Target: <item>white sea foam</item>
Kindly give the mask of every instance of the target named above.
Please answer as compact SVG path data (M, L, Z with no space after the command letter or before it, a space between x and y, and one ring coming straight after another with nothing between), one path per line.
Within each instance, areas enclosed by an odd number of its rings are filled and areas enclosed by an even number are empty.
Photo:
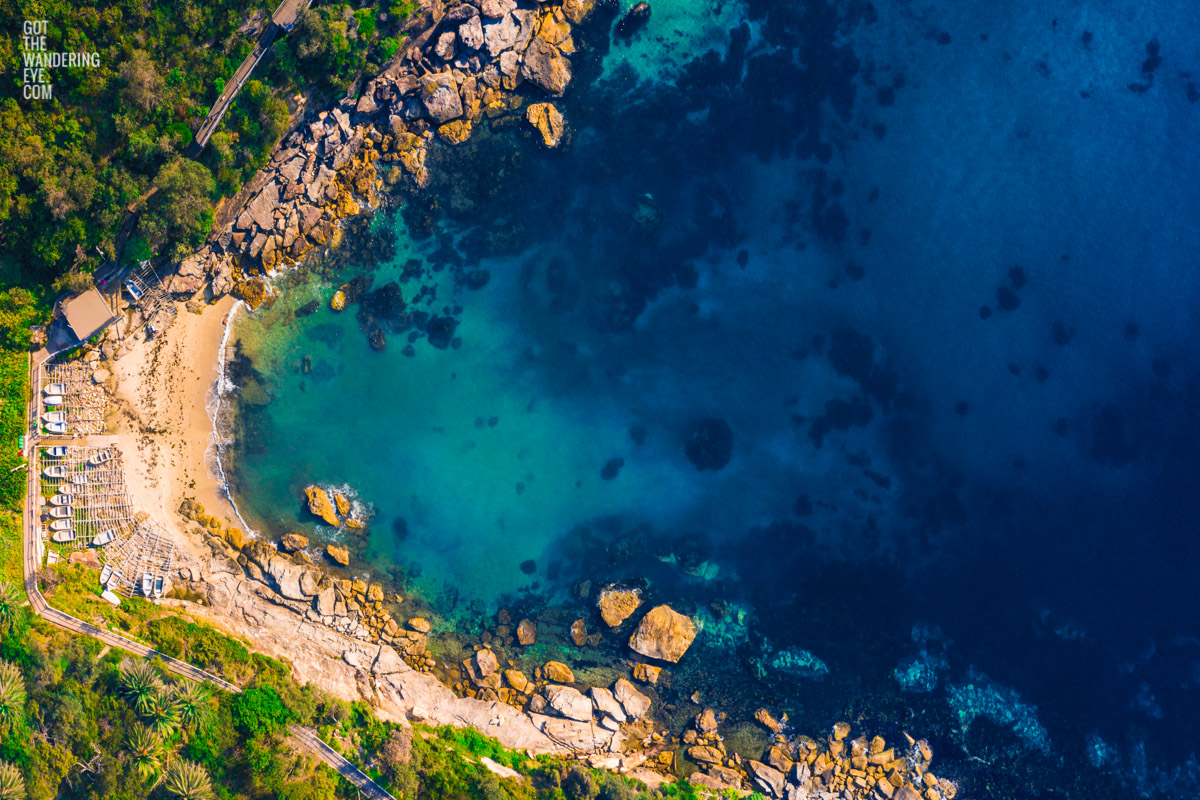
M257 537L257 533L250 527L240 513L230 487L223 465L224 451L233 440L232 424L227 415L222 414L225 396L238 389L229 379L227 373L227 353L229 338L237 312L243 305L243 301L237 300L231 309L224 323L222 338L218 351L217 375L206 406L212 423L206 458L218 475L222 493L227 498L244 530L250 535Z

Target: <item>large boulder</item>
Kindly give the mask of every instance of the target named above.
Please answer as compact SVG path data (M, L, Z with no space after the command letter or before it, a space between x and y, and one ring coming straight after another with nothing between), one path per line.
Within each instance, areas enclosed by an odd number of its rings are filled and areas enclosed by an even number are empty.
M784 773L759 761L750 759L746 761L747 771L757 786L770 796L777 798L782 798L786 779Z
M307 547L308 541L306 537L300 534L294 533L288 533L282 537L280 545L283 550L288 553L293 553Z
M524 60L521 71L524 78L548 93L557 96L562 94L572 78L571 66L569 60L555 45L540 37L536 37L530 43L524 54Z
M723 419L715 418L692 420L687 427L685 442L685 452L689 461L699 470L719 471L728 463L732 455L733 435L731 428Z
M254 225L265 231L270 231L275 227L274 210L279 204L279 187L273 179L262 189L246 207L238 219L235 227L249 231Z
M333 615L337 600L336 591L331 585L317 594L314 607L318 614L324 617Z
M592 720L593 703L579 691L569 686L551 685L545 687L543 691L549 710L564 718L585 722Z
M340 522L337 516L333 503L325 490L315 485L310 485L304 490L310 512L328 524L335 527L339 526Z
M570 683L574 683L575 679L572 671L567 665L561 662L551 660L546 662L543 668L543 673L548 681L565 684Z
M632 683L624 678L620 678L614 684L612 690L614 697L621 705L628 717L635 720L640 719L648 713L651 703L650 698L636 689Z
M516 9L517 5L515 0L481 0L480 8L484 16L492 18L499 18Z
M340 545L331 544L326 546L326 553L328 557L337 563L343 566L348 566L350 562L350 558L348 548Z
M600 687L593 687L588 691L599 714L607 715L619 723L627 722L627 717L623 709L610 690Z
M453 76L448 73L428 76L424 81L421 92L421 99L429 116L439 124L458 118L463 114L463 109L460 96Z
M675 611L666 605L660 605L648 612L629 641L629 646L637 652L647 657L677 663L693 642L696 635L696 626L690 618Z
M633 613L642 603L641 589L633 588L621 588L614 585L605 588L600 592L597 603L602 618L609 627L616 628Z
M474 665L476 670L481 678L485 678L496 672L499 667L499 662L494 652L486 647L474 653Z
M473 50L477 50L483 46L485 41L484 30L482 23L479 17L472 17L460 26L458 30L458 35L464 47Z
M537 630L536 625L532 620L526 619L522 619L518 625L516 633L518 643L523 646L528 646L536 643L536 634Z
M563 116L552 103L537 103L529 105L526 109L526 121L540 133L544 144L548 148L555 148L561 143L565 130L565 121Z
M305 593L301 586L301 580L307 569L285 557L277 556L272 558L267 569L265 570L279 594L286 598L294 600L306 600L311 596Z

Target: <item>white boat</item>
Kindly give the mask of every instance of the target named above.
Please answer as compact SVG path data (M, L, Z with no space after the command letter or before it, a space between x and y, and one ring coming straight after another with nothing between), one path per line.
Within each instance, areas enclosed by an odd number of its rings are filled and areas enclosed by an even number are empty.
M68 482L66 482L59 485L57 488L59 495L71 495L76 493L85 491L85 487L83 486Z
M116 535L116 529L109 529L97 535L92 541L92 545L97 547L105 545L113 541Z
M100 452L92 456L88 459L88 465L97 466L105 463L113 458L114 454L113 450L110 448Z
M49 478L65 478L67 474L67 468L63 465L53 465L46 468L43 474Z
M89 479L87 475L82 473L74 475L71 479L71 483L82 486L88 483Z
M72 542L76 536L76 532L72 529L69 530L57 531L52 534L51 538L53 542L62 543Z
M47 406L56 406L63 405L64 401L62 395L48 395L43 398L43 404Z
M101 593L100 597L114 606L119 606L121 602L120 597L110 591L106 590Z
M65 383L54 383L43 388L43 393L47 395L61 395L65 393L66 387Z
M110 564L106 564L103 568L100 575L100 584L102 587L106 587L110 578L111 578L113 571L113 566Z
M46 423L45 427L47 432L56 435L66 435L69 430L68 425L64 422L54 422L52 423Z
M44 450L45 455L56 458L67 456L68 448L65 446L53 446Z
M67 494L56 494L49 499L49 503L53 506L66 506L72 504L72 498Z
M51 531L56 531L60 532L65 531L73 531L73 520L55 520L50 522L48 526Z
M155 578L154 582L153 593L155 597L160 597L163 595L164 583L164 577L160 575Z
M109 579L108 584L110 586L119 586L120 580L122 573L121 569L117 568L119 569L114 569Z
M66 423L66 412L62 411L51 411L43 414L42 417L43 421L47 423Z
M144 573L142 577L141 589L144 596L150 597L152 592L152 575L149 573Z
M74 513L73 506L56 506L49 509L49 514L52 518L59 519L69 519L73 517Z

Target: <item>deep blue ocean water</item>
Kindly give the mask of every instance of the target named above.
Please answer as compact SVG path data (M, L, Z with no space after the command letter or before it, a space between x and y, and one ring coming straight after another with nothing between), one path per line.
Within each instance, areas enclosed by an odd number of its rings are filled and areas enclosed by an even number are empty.
M663 1L632 45L610 40L613 11L604 7L581 37L576 81L559 104L572 129L563 152L544 152L519 124L480 133L466 145L430 153L434 185L350 234L345 249L324 266L279 279L283 298L239 322L236 380L243 387L234 470L239 508L263 534L305 528L315 543L348 538L359 559L427 597L452 628L506 606L584 608L571 592L579 580L645 579L653 598L694 614L705 627L665 700L685 711L695 688L736 712L776 703L813 734L844 714L927 737L970 797L1196 796L1200 667L1197 310L1200 297L1200 51L1194 7L1184 3L912 4ZM298 501L303 485L347 485L374 514L366 542L315 524ZM414 316L387 321L369 303L336 315L326 307L334 288L357 275L399 284ZM720 417L733 433L732 456L722 470L696 470L684 452L690 423ZM799 676L769 666L786 649L813 654L828 670ZM367 346L371 327L386 331L384 351ZM323 308L308 317L293 312L314 298ZM617 657L612 643L580 661Z

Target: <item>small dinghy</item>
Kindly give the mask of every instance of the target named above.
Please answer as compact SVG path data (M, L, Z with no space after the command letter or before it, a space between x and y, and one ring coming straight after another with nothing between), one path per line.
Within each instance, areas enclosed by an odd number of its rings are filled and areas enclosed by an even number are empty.
M164 586L164 576L160 575L155 578L153 590L153 595L160 598L163 594Z
M49 499L49 503L53 506L67 506L72 504L72 497L67 494L56 494Z
M92 466L99 466L111 460L114 456L114 451L110 448L100 452L92 456L88 459L88 464Z
M100 575L100 584L102 587L106 587L113 573L113 566L110 564L106 564L103 568Z
M51 412L47 412L42 415L43 421L47 423L66 423L66 412L62 411L53 411Z
M69 429L65 422L56 422L54 423L47 423L45 426L46 431L51 434L58 435L66 435Z
M115 607L119 607L121 600L119 596L110 591L106 590L101 593L101 598L105 600Z
M49 509L49 514L52 518L59 519L68 519L72 518L74 513L73 506L68 505L66 506L56 506Z
M97 535L92 541L92 546L98 547L103 546L113 541L116 535L116 529L109 529Z
M150 573L144 573L142 577L141 587L143 595L147 597L151 596L153 587L152 582L152 577Z
M120 581L122 574L122 570L118 568L113 570L108 582L108 586L119 586Z
M60 543L65 543L73 541L76 537L76 532L72 529L69 530L57 531L52 534L51 538L53 542Z
M43 393L46 395L64 395L66 387L65 383L54 383L43 388Z
M49 406L58 406L63 405L64 401L62 395L48 395L43 398L44 405Z
M86 474L82 473L75 475L71 478L71 482L76 485L81 486L88 484L89 479Z
M67 473L67 468L63 465L53 465L46 468L44 472L45 477L61 479L66 477Z
M66 457L68 450L67 446L55 446L45 449L44 454L54 458Z
M70 495L84 491L86 487L68 482L59 485L58 489L57 489L60 495Z
M50 522L48 527L52 531L69 531L73 530L73 521L71 520L61 519Z

